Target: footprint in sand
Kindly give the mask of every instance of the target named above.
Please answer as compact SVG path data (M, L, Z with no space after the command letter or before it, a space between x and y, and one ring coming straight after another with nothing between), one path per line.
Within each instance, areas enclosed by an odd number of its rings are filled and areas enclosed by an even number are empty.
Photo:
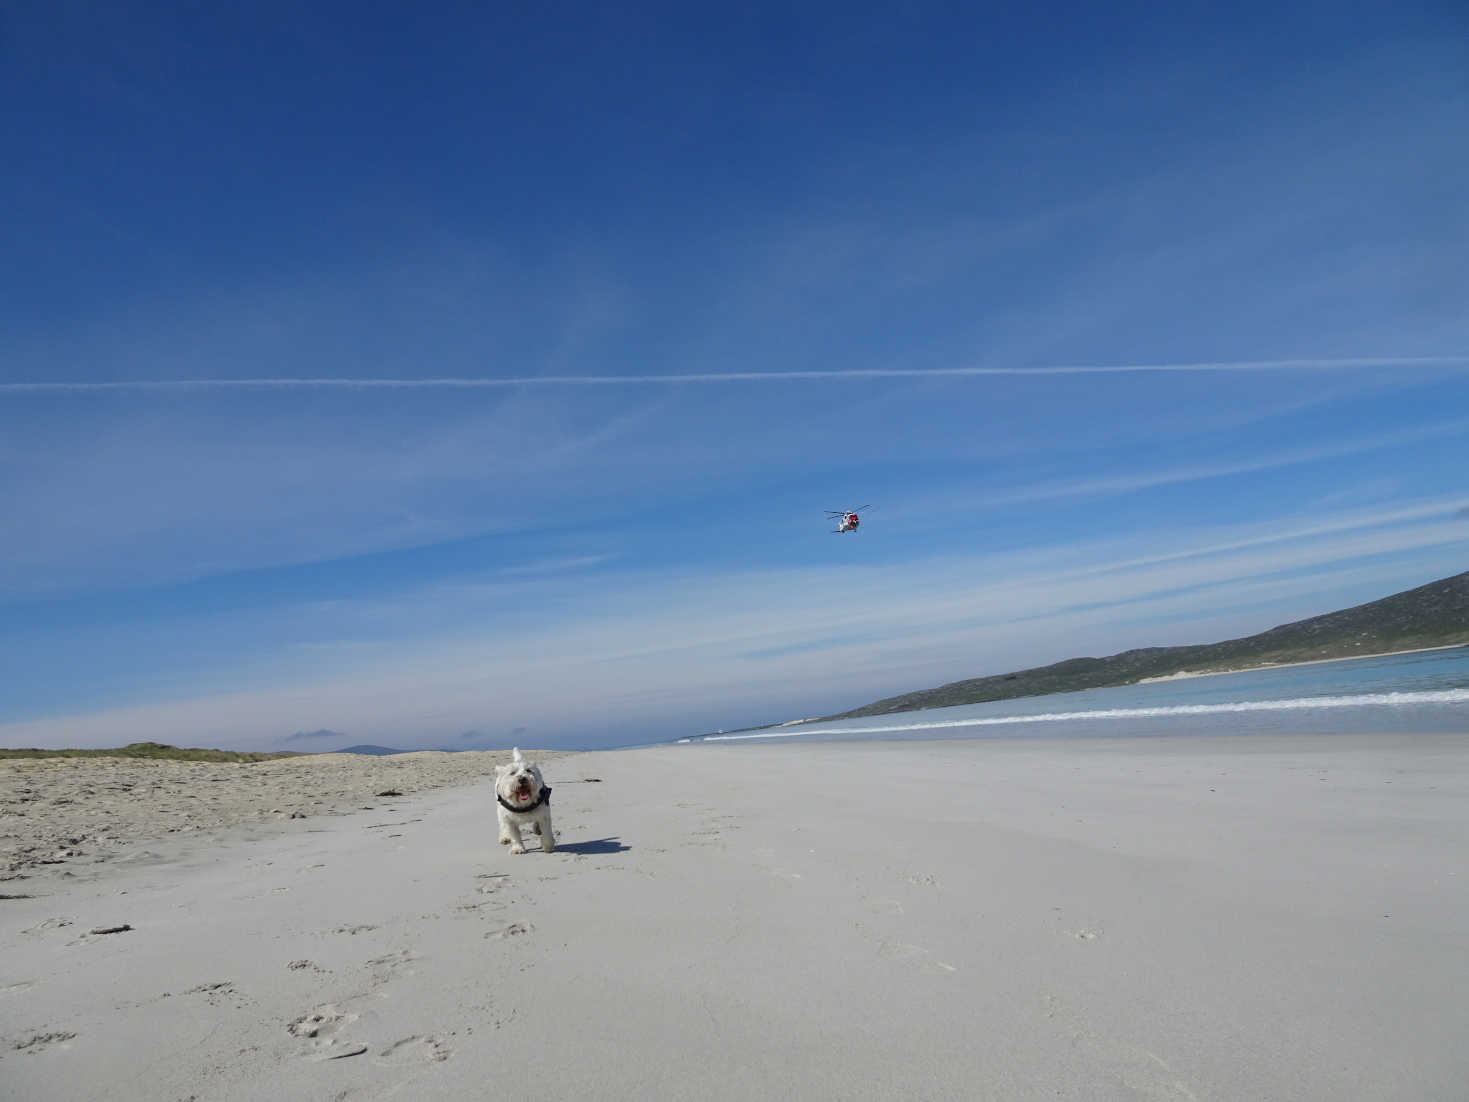
M1089 1058L1101 1066L1097 1070L1127 1087L1131 1096L1151 1102L1199 1102L1199 1097L1159 1054L1094 1028L1079 1008L1073 1007L1054 994L1045 994L1041 1005L1046 1017L1054 1027L1069 1036L1074 1045L1088 1054Z
M374 1062L384 1066L401 1066L427 1063L442 1062L449 1059L453 1053L453 1049L440 1038L433 1036L412 1036L396 1042L386 1048L376 1057Z
M408 966L420 957L418 953L406 949L396 951L368 960L365 965L374 970L373 978L375 987L386 983L401 972L412 973Z
M201 984L181 993L185 996L192 995L202 995L211 1006L218 1006L227 1001L236 1008L242 1008L251 1000L238 990L231 980Z
M1100 925L1093 925L1089 926L1078 926L1074 928L1060 927L1060 932L1068 937L1081 942L1089 942L1097 940L1101 937L1104 931ZM1052 908L1057 913L1052 916L1057 921L1061 920L1060 908Z
M938 959L926 948L896 940L868 928L864 923L859 921L854 926L857 933L874 944L877 957L893 961L928 975L947 975L957 973L957 967Z
M366 1051L366 1046L343 1041L338 1038L340 1031L358 1019L358 1015L346 1012L332 1004L324 1004L292 1021L286 1029L294 1037L311 1041L311 1049L303 1055L314 1061L332 1060L361 1054Z
M934 975L954 974L958 968L935 958L926 948L905 943L884 940L879 944L878 955L884 958L913 965L925 974Z
M14 1043L11 1047L12 1051L32 1054L56 1044L63 1044L73 1039L77 1036L74 1032L49 1032L34 1035L24 1040Z
M528 934L534 930L533 925L527 922L514 922L502 928L488 932L483 936L487 938L504 939Z
M324 1040L328 1040L344 1027L357 1019L358 1015L342 1011L333 1004L323 1004L312 1011L293 1020L287 1027L289 1033L294 1037Z
M64 917L54 917L42 921L34 926L22 930L22 934L43 934L51 930L64 928L74 925L74 920Z
M486 907L497 911L508 904L497 900L488 899L473 902L458 904L454 906L455 917L465 917L484 916Z

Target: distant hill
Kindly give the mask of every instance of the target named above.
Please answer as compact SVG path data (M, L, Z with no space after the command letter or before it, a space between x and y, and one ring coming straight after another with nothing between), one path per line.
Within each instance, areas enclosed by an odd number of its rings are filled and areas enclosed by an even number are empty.
M1207 673L1469 643L1469 576L1467 572L1362 605L1287 624L1251 636L1209 644L1135 649L1104 658L1080 657L1037 668L960 681L878 701L826 719L861 717L1128 684L1182 672Z
M379 756L406 753L410 751L368 744L360 744L333 751L331 753L346 753Z

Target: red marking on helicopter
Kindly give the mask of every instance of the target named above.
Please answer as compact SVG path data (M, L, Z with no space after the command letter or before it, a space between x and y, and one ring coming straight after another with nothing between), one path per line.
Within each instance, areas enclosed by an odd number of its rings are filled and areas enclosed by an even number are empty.
M834 534L856 531L860 524L860 518L858 514L862 511L872 507L869 505L864 505L858 509L852 510L827 511L828 518L838 522L838 527L833 530Z

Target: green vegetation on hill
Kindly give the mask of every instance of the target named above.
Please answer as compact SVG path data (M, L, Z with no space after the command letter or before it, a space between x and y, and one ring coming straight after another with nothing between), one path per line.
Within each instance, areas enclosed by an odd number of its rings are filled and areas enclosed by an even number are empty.
M1210 673L1453 645L1469 645L1469 576L1467 572L1372 602L1285 625L1251 636L1209 644L1135 649L1104 658L1074 658L1043 667L961 681L882 700L829 718L851 718L1122 685L1183 672Z
M0 759L19 759L65 757L111 757L210 762L254 762L302 755L289 752L257 753L195 748L181 748L154 742L138 742L120 748L98 749L0 749Z

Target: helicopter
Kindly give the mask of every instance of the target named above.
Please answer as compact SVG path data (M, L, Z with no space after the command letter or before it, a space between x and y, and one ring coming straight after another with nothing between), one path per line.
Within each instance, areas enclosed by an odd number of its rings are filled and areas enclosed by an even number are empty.
M851 510L827 511L828 518L838 522L838 527L832 531L836 534L856 531L860 524L860 518L858 514L862 511L872 507L868 505L864 505L858 509Z

